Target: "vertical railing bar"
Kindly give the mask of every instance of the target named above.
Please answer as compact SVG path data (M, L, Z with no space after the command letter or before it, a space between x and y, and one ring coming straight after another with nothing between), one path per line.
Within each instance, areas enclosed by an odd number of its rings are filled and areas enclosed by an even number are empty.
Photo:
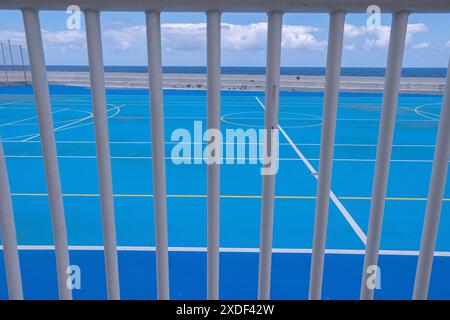
M52 115L48 85L42 39L38 12L33 9L23 9L22 12L24 21L26 38L30 61L34 95L36 101L42 149L46 176L46 180L50 204L54 239L58 281L59 295L60 299L68 300L72 298L72 293L66 283L67 272L69 267L69 256L67 240L67 234L60 178L57 156Z
M341 10L330 12L330 18L327 55L327 62L323 111L322 131L321 136L319 169L315 218L311 263L309 293L309 299L317 300L321 298L325 250L331 183L333 159L336 122L342 54L345 17L345 12Z
M15 71L13 57L11 45L10 39L8 39L8 43L10 54L11 62L12 70Z
M0 44L2 52L3 59L5 68L5 73L7 87L8 85L9 87L8 71L7 72L6 60L3 44L1 41Z
M270 11L268 17L266 71L265 108L265 122L264 126L267 132L264 147L267 153L278 146L272 145L272 141L271 137L274 130L278 130L279 89L280 73L281 40L282 32L282 21L283 13L280 11ZM275 176L275 174L265 174L263 178L261 217L260 242L259 270L258 279L258 299L263 300L270 300L271 261L272 257L273 223L274 217Z
M442 206L442 202L445 189L445 185L448 171L448 159L450 155L450 58L447 71L446 90L444 96L441 112L435 152L427 204L426 213L423 229L414 287L413 299L418 300L427 299L434 253Z
M375 167L375 171L372 194L367 242L365 255L360 298L366 300L373 299L374 294L374 290L373 286L369 286L367 282L372 272L369 272L369 268L376 267L378 271L378 256L381 237L381 233L388 178L394 131L402 64L406 35L407 26L409 11L401 11L393 14L389 44L388 56L384 88L383 102L381 118Z
M97 161L101 204L103 236L108 298L112 300L116 300L120 299L120 292L117 249L113 193L109 139L108 124L105 92L104 73L100 19L100 15L99 11L89 9L85 11L85 17L87 44L89 63L91 92L94 117L94 125L96 141Z
M219 297L219 258L220 236L220 164L207 159L207 239L208 243L207 260L207 297L211 300L217 300ZM208 133L211 130L220 130L220 75L221 71L220 60L220 44L221 13L215 10L207 12L207 87L208 91L207 96L208 101L207 114L207 121ZM221 159L220 148L215 148L215 159ZM211 141L209 136L208 139L209 143L220 144L223 141ZM217 135L213 138L217 139Z
M19 45L21 58L22 64L23 69L24 79L25 84L27 84L27 80L25 66L24 58L23 56L22 45Z
M23 300L23 295L21 275L19 255L18 251L16 234L11 195L7 169L6 164L2 141L0 136L0 224L2 239L4 260L6 273L8 293L9 299L14 300Z
M151 123L152 149L152 166L154 197L154 208L156 248L157 282L158 298L166 300L170 298L169 289L168 241L167 228L166 179L164 133L164 117L162 95L161 38L160 12L156 11L146 11L147 42L149 77L150 101Z

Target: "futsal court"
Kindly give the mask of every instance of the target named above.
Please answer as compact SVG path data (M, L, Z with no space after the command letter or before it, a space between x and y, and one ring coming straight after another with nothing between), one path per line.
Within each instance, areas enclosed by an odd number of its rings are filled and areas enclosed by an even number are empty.
M362 93L340 93L339 101L326 250L323 299L358 299L361 281L382 98L382 94ZM279 169L276 179L276 187L271 294L273 299L307 299L308 290L322 118L323 93L282 93L280 97L279 129ZM150 117L148 90L109 89L107 93L109 126L121 293L122 299L156 299L156 291ZM381 287L374 292L377 299L411 299L441 105L443 96L407 94L399 96L398 109L380 251ZM3 140L10 180L21 263L25 299L58 299L58 294L51 222L36 109L31 86L0 87L0 133ZM106 295L100 202L91 98L88 89L50 85L52 109L69 239L71 263L81 267L81 289L73 291L75 299L105 299ZM172 299L206 299L206 163L176 164L171 157L173 149L179 142L170 138L176 129L186 129L193 134L195 121L200 121L206 130L206 91L186 90L165 90L164 95L170 284ZM223 164L221 168L220 299L257 299L257 292L262 180L260 163L249 163L248 158L245 164ZM261 129L264 122L264 92L223 91L221 105L221 128L225 135L225 129ZM437 241L429 295L430 299L450 299L450 187L447 183ZM0 264L0 299L8 299L3 260Z

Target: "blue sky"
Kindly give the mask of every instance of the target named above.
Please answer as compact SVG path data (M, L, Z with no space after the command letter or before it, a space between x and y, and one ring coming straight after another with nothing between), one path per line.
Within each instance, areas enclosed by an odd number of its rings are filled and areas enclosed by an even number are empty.
M283 23L282 66L325 66L328 25L328 14L284 14ZM222 17L222 66L265 66L265 57L266 15L251 13L239 14L225 13ZM450 54L450 14L411 14L409 21L404 67L446 67ZM202 66L206 63L205 45L206 41L205 26L206 18L203 13L163 13L161 18L163 45L163 65L172 65ZM146 65L145 21L143 13L104 12L101 16L105 65ZM370 29L366 27L367 14L347 14L343 59L343 66L351 67L366 66L385 67L391 15L381 14L381 27ZM84 20L81 21L81 30L68 30L66 26L67 12L40 12L47 64L86 65L87 61ZM10 39L15 43L24 43L23 24L20 11L0 11L0 40Z

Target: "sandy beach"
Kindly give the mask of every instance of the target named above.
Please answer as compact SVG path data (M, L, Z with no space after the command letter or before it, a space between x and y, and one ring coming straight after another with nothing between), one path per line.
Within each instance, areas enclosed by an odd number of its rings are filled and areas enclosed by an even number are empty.
M280 91L301 92L320 92L324 90L324 76L282 75L280 79ZM445 78L430 78L406 77L401 79L400 93L423 94L441 94L444 90ZM206 90L206 74L180 74L172 73L163 75L163 89ZM227 74L222 76L222 90L255 91L263 91L265 87L265 75L233 75ZM342 76L340 86L341 92L383 92L384 78L380 77ZM107 88L148 88L148 77L146 73L105 72L105 84ZM49 84L88 87L89 83L89 72L49 71L48 76ZM29 72L17 71L8 71L8 83L21 84L30 83L31 76ZM0 74L0 83L6 84L6 74L3 70Z

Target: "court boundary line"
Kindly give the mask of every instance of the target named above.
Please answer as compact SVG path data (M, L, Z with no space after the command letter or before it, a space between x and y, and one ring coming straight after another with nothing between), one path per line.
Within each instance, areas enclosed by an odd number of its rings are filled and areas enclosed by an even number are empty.
M391 159L390 162L395 163L431 163L434 161L431 159ZM153 156L110 156L110 159L123 160L151 160ZM60 155L56 157L59 159L97 159L97 156L93 155ZM342 158L334 158L332 162L375 162L375 159ZM26 158L35 159L39 159L44 157L41 155L5 155L5 158L10 158L12 159L17 158L28 159ZM254 164L256 165L259 158L238 158L235 157L231 158L222 158L223 161L232 160L239 161L244 160L253 161L253 163L244 163L250 165ZM303 159L295 158L286 158L282 157L277 159L280 161L304 161ZM165 159L166 161L177 160L185 160L188 158L180 157L170 157L166 156ZM192 161L199 160L203 160L205 158L191 157L187 159ZM303 158L308 161L319 161L319 158L307 158ZM205 164L201 163L200 165ZM450 163L450 159L448 162Z
M316 199L316 195L275 195L275 199L303 199L305 200ZM427 197L386 197L386 201L427 201ZM222 194L220 197L224 199L261 199L262 195L226 195ZM155 194L124 194L118 193L113 195L114 197L121 198L153 198ZM167 198L207 198L207 194L167 194ZM100 197L100 194L96 193L63 193L62 197ZM44 197L48 196L48 193L11 193L12 196L23 197ZM344 200L371 200L371 196L339 196L339 199ZM450 202L450 198L444 198L443 202Z
M381 249L379 254L383 255L398 256L418 256L420 251L414 250L405 250L385 249ZM260 248L238 247L220 247L220 252L225 253L259 253ZM357 255L365 255L365 249L325 249L325 254ZM153 246L119 246L117 246L117 251L130 252L155 252L156 248ZM273 253L292 254L310 254L313 249L303 248L273 248ZM18 249L22 251L52 251L55 249L54 245L18 245ZM103 251L104 247L100 245L69 245L68 248L72 251ZM167 248L170 252L207 252L207 247L172 247ZM450 251L435 251L433 256L450 257ZM0 250L3 250L3 246L0 244Z
M346 219L350 226L363 243L366 246L367 236L362 230L351 215L344 206L332 190L330 189L329 197L333 202L344 217ZM278 124L277 126L278 128L302 161L310 171L314 177L318 180L318 173L316 170L308 160L298 148L292 140L287 134L282 127ZM265 106L256 95L255 98L261 107L265 110Z
M96 144L95 140L60 140L58 141L54 141L58 144ZM369 144L347 143L336 143L335 146L342 147L377 147L377 144ZM421 147L428 148L432 148L436 146L432 144L394 144L393 147L404 147L408 148L410 147L421 148ZM109 144L153 144L152 141L110 141ZM5 143L40 143L39 140L30 141L12 140L2 141ZM262 144L262 142L255 143L247 142L243 143L241 142L237 142L233 143L224 141L223 144L244 144L249 145L258 144ZM320 146L320 143L296 143L297 146ZM165 144L179 144L179 141L165 141ZM290 143L280 142L279 145L290 146ZM192 141L191 144L201 144L198 142ZM207 144L207 142L202 142L202 144Z

